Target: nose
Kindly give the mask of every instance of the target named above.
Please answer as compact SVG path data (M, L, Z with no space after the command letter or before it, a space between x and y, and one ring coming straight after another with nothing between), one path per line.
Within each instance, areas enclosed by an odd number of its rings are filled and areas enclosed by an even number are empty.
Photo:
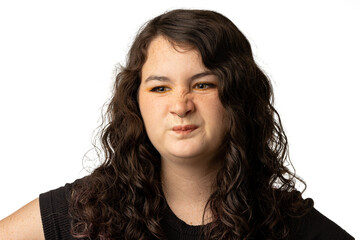
M195 106L193 100L189 94L185 94L185 95L174 96L174 98L172 101L170 109L170 113L181 118L184 118L195 110Z

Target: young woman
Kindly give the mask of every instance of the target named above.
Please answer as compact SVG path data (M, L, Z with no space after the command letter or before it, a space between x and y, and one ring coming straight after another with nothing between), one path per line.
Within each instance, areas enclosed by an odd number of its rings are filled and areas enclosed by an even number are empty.
M270 82L254 62L250 45L245 37L230 20L216 12L195 10L174 10L154 18L141 29L130 50L127 63L116 78L113 97L107 110L108 123L103 130L101 138L105 156L103 163L88 176L58 189L40 195L40 197L1 222L1 239L210 239L353 239L348 233L314 209L312 199L302 199L302 193L296 190L294 181L299 180L286 166L287 158L287 140L278 115L272 104L272 90Z

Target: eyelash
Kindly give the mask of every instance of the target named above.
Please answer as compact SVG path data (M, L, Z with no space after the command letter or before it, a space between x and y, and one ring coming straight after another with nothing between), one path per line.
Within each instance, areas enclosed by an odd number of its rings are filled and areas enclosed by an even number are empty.
M194 85L194 88L204 90L202 89L216 88L216 85L212 83L208 83L204 82L205 83L198 83ZM204 85L208 87L205 88L197 88L195 87L200 85Z
M162 93L165 92L164 89L169 89L167 88L169 87L163 86L157 86L159 87L155 87L150 90L152 92ZM163 90L160 91L160 89L163 89Z
M212 88L216 88L216 85L212 83L196 83L193 87L194 89L203 90L204 90ZM154 92L161 93L166 92L165 89L170 89L169 87L165 86L159 86L155 87L149 90L152 92ZM199 88L199 85L203 85L207 87L205 87Z

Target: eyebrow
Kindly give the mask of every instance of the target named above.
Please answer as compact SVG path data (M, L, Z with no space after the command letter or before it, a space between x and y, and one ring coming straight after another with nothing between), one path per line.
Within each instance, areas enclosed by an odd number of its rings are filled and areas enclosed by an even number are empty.
M147 82L153 80L168 82L171 81L168 77L162 76L151 75L147 78L146 78L145 82ZM191 76L189 80L192 81L196 79L204 77L209 75L213 75L213 73L209 71L204 71L206 72L203 72L196 74L192 76Z

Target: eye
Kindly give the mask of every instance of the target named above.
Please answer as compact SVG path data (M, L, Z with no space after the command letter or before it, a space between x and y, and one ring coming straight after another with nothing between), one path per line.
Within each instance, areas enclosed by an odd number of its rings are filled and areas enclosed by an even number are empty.
M166 92L170 90L170 88L165 86L157 86L159 87L155 87L150 90L151 92L155 92L160 93Z
M215 88L216 86L215 84L209 83L198 83L194 85L194 89L203 90L211 88Z

